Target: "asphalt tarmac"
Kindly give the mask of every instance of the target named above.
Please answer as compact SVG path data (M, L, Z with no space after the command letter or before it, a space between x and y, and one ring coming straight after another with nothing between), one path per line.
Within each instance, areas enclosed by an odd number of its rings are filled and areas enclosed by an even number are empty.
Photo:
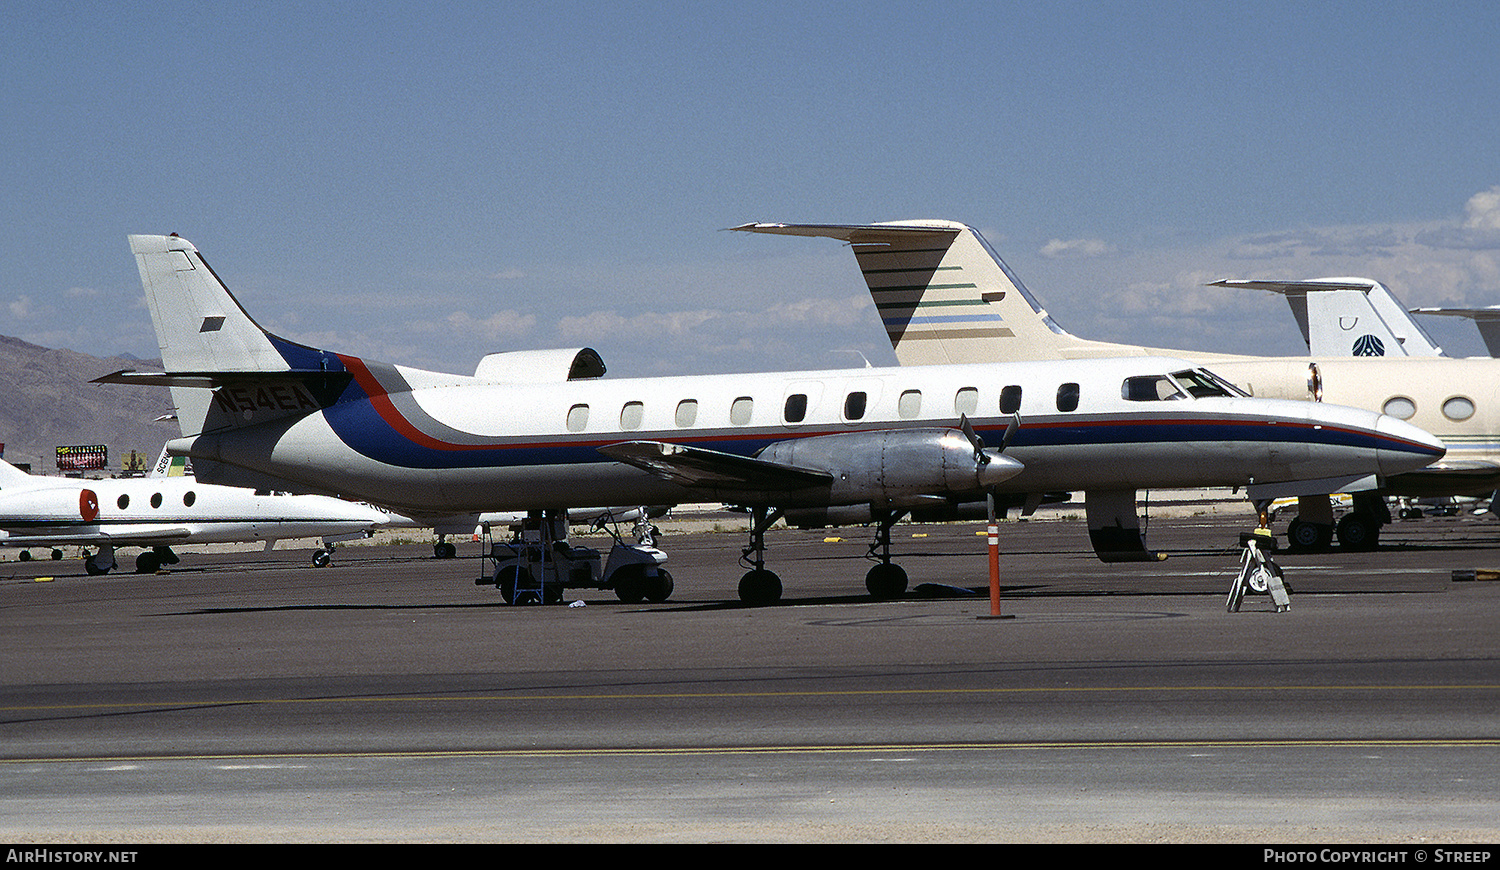
M458 560L433 560L429 544L343 547L330 568L311 568L308 551L193 554L160 575L87 577L80 562L0 562L0 838L12 842L976 842L1493 843L1500 839L1500 580L1453 579L1500 566L1500 522L1484 516L1395 523L1375 553L1279 556L1293 589L1291 610L1278 614L1266 596L1249 596L1238 613L1225 612L1242 523L1222 518L1152 520L1149 541L1171 555L1165 562L1106 565L1092 558L1081 521L1005 523L1001 535L1002 619L990 619L983 524L897 526L893 548L914 586L900 601L874 602L864 593L866 530L771 532L768 559L787 589L780 605L752 608L737 603L741 534L704 531L663 536L677 590L665 604L622 604L607 590L570 591L584 606L504 606L466 542Z

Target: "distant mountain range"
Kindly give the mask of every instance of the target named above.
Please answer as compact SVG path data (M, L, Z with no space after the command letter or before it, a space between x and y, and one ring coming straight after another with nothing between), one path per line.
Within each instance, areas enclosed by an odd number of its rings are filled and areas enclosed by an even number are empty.
M160 360L145 361L128 357L98 358L74 351L49 349L0 334L0 443L4 444L3 458L14 464L30 464L35 473L56 474L56 447L66 445L106 445L110 471L118 472L128 451L145 453L147 466L154 462L166 441L179 435L176 421L152 422L173 411L168 389L155 386L132 387L92 384L90 380L123 369L161 371Z

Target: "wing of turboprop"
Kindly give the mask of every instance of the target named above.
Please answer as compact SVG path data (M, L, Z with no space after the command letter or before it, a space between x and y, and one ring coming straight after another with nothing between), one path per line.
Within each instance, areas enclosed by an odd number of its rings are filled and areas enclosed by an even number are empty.
M723 491L790 491L828 485L832 479L832 474L707 449L654 441L634 441L600 447L599 452L611 459L643 469L660 478L690 488Z
M965 417L960 427L898 429L826 434L771 443L753 458L700 448L652 441L626 442L599 448L601 454L688 488L710 491L725 501L761 499L785 509L812 498L819 504L876 503L888 508L930 504L933 499L959 495L976 496L1021 472L1023 464L994 450L986 450Z
M1439 462L1418 470L1405 472L1387 478L1387 487L1397 494L1421 497L1443 495L1487 495L1500 488L1500 464L1483 460L1458 460Z

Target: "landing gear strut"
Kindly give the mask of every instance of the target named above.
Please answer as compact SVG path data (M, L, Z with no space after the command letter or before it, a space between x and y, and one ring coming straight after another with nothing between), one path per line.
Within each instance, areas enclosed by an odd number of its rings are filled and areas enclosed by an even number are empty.
M905 511L876 511L876 536L869 549L866 557L880 562L866 574L866 587L872 597L882 600L897 598L906 592L909 576L900 566L893 564L890 559L891 527L905 515Z
M782 585L779 576L764 568L765 532L783 515L783 511L779 509L773 511L765 507L753 507L749 545L742 550L741 565L754 566L741 578L738 588L739 597L745 604L756 605L772 604L781 599Z

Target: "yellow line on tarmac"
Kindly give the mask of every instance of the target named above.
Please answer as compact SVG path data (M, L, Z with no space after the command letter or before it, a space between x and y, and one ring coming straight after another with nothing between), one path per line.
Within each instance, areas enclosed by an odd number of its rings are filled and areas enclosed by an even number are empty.
M1019 741L1002 742L788 745L755 746L627 747L420 750L408 751L331 751L299 753L221 753L158 755L67 756L0 759L0 764L71 763L131 763L173 761L236 761L282 759L379 758L384 759L618 757L643 757L738 755L977 752L1007 752L1045 750L1190 749L1413 748L1492 748L1500 746L1500 738L1404 738L1294 739L1276 739Z

